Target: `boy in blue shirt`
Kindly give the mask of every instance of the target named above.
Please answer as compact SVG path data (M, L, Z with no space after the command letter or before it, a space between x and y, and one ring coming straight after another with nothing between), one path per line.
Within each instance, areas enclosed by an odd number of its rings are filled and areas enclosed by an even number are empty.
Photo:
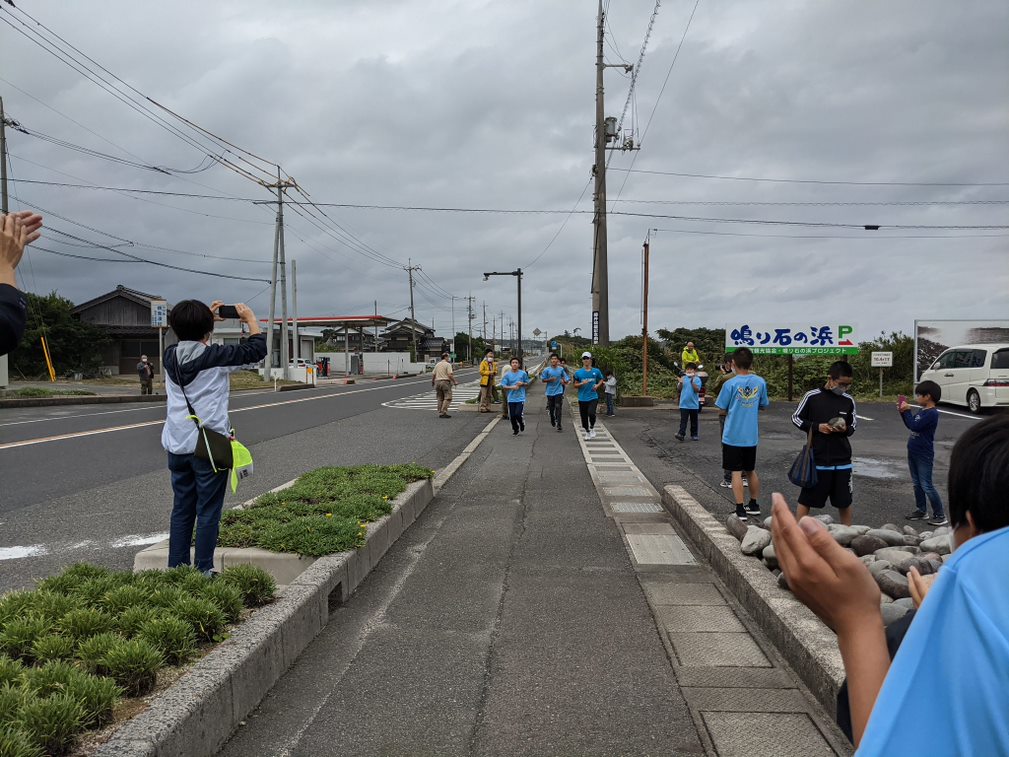
M583 367L575 372L573 384L578 390L578 399L581 421L584 432L584 440L594 439L596 435L594 428L599 397L598 392L605 384L605 378L601 371L593 366L593 357L591 353L586 351L581 355Z
M547 405L552 427L556 427L557 433L562 431L561 417L564 397L564 391L568 381L568 375L565 369L561 367L558 355L554 353L550 357L550 365L541 371L540 377L546 386Z
M934 485L932 479L934 460L934 437L940 417L936 406L941 397L941 387L934 381L923 381L914 390L917 403L922 407L918 413L911 412L910 405L902 399L898 407L903 423L911 432L908 441L908 463L914 490L916 509L906 516L906 520L923 520L927 517L926 498L932 505L933 517L928 523L938 527L947 524L941 497Z
M697 365L691 362L687 364L685 376L681 376L679 380L680 387L679 396L680 420L679 432L674 436L679 442L684 442L688 419L690 423L691 440L699 441L698 431L699 395L701 387L701 379L696 375Z
M766 381L762 378L749 372L753 361L752 351L744 347L733 352L733 363L737 374L723 384L715 405L727 413L722 438L723 462L722 468L732 473L732 485L736 506L736 516L745 522L749 515L760 516L760 509L757 501L760 491L760 480L755 470L756 450L759 440L759 412L769 406ZM749 503L744 506L743 476L744 472L749 483L750 495Z
M507 408L514 436L525 430L524 417L524 405L526 398L526 387L531 381L529 374L523 369L521 360L515 356L510 362L511 370L502 378L501 385L507 393Z

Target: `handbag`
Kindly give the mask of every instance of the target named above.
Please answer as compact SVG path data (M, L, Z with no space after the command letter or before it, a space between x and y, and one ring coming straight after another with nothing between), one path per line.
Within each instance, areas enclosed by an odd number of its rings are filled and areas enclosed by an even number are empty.
M193 420L198 430L197 444L194 453L197 458L209 461L215 473L233 468L234 462L234 456L231 437L220 433L206 427L196 414L195 409L189 401L176 366L176 380L183 394L189 413L189 418Z
M816 486L818 479L812 444L813 430L812 424L808 432L807 441L789 469L788 478L791 483L802 488L810 488Z

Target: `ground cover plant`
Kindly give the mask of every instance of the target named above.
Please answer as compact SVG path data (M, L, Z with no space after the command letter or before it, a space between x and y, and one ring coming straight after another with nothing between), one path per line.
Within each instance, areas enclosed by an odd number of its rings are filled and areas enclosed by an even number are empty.
M81 563L40 582L34 591L16 591L0 596L0 755L36 757L67 754L85 731L103 728L113 722L118 708L129 709L124 698L147 695L156 686L159 672L166 667L184 665L224 639L228 624L239 621L245 610L272 601L277 587L267 572L251 566L228 567L212 581L188 566L167 571L119 572Z
M327 467L303 474L291 488L259 497L255 503L243 509L230 510L224 514L218 544L225 547L258 547L277 552L288 552L314 557L355 549L365 543L367 523L391 513L393 500L413 482L430 478L435 474L432 470L413 464L387 466Z

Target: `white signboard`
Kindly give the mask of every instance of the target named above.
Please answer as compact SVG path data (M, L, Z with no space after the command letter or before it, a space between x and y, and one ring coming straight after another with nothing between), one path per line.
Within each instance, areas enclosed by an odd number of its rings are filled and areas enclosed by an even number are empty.
M167 301L163 300L151 300L151 326L157 328L168 326L168 308Z
M858 350L855 325L818 322L790 323L765 323L739 322L727 325L725 332L725 346L728 353L747 346L754 354L803 355L828 355L857 354Z
M871 352L871 367L876 368L889 368L893 366L893 355L892 351L883 351L879 352Z

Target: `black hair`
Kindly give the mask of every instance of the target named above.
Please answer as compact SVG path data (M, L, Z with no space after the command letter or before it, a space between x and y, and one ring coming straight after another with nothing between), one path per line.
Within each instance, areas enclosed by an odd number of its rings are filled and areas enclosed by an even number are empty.
M935 382L930 380L926 380L918 384L914 390L915 395L922 396L930 396L933 402L938 403L941 398L941 386Z
M853 369L850 363L838 360L832 363L828 370L828 375L830 379L835 381L842 377L853 377Z
M610 376L614 375L612 370L607 370L605 373L606 376Z
M753 363L753 353L748 347L741 347L733 353L732 359L736 367L745 370L749 370Z
M685 367L685 370L697 370L697 364L693 362L688 362Z
M509 363L513 361L518 361L519 363L519 367L524 368L523 361L519 356L514 356L510 358Z
M976 528L983 533L1009 526L1009 415L998 415L973 426L960 436L951 453L948 478L948 495L949 519L954 528L965 524L967 511L971 513Z
M442 360L450 359L451 355L447 352L443 353L442 352L441 359L444 359Z
M173 307L168 316L168 323L180 341L201 341L214 330L214 315L206 304L198 300L183 300Z
M494 354L494 350L492 349L488 349L486 350L485 351L485 356L489 354Z

